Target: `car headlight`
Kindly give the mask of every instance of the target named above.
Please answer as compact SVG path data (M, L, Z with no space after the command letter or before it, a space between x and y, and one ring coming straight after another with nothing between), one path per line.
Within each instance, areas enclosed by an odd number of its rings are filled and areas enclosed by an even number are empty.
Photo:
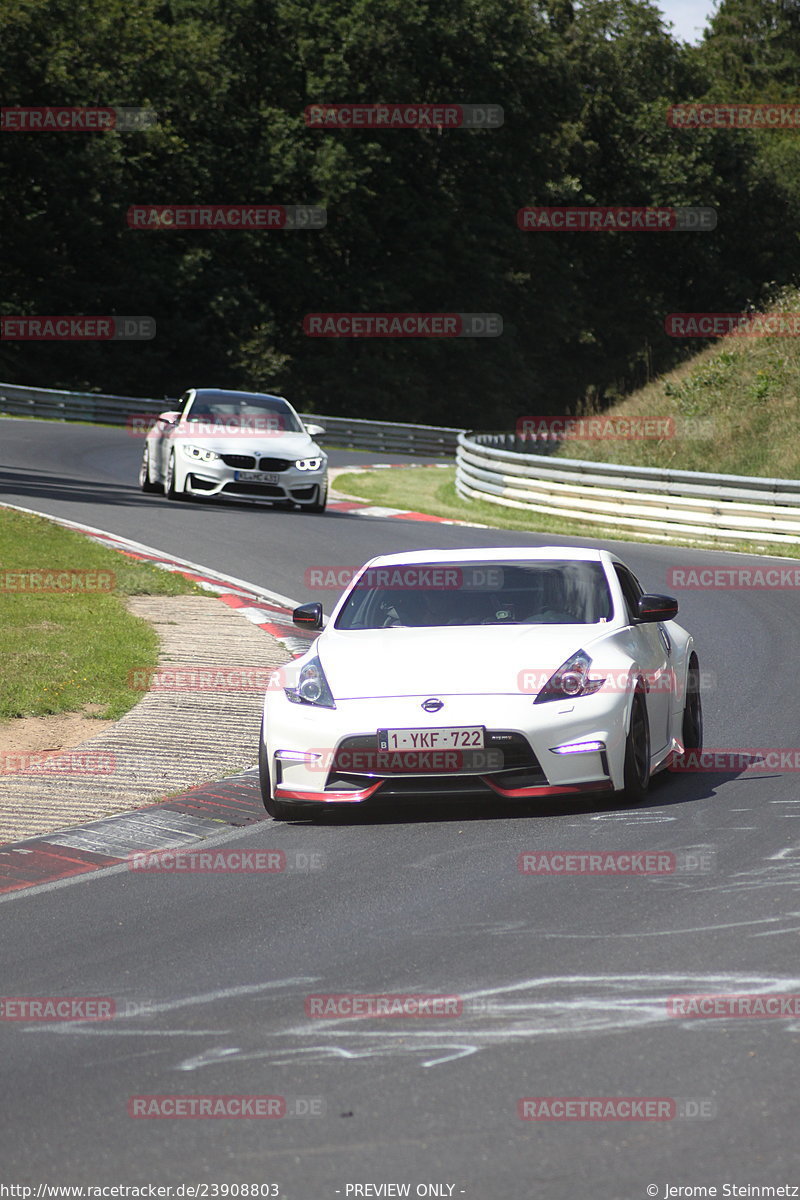
M321 469L325 460L321 457L312 458L296 460L295 465L296 468L302 471L316 471Z
M336 708L335 703L319 659L315 656L301 668L296 688L284 688L287 697L291 702L331 708Z
M533 703L538 703L575 698L592 694L601 688L605 681L605 677L595 678L589 677L592 660L585 651L579 650L561 665L544 685Z
M206 448L189 444L182 444L181 449L186 456L193 459L208 462L218 460L220 456L215 452Z

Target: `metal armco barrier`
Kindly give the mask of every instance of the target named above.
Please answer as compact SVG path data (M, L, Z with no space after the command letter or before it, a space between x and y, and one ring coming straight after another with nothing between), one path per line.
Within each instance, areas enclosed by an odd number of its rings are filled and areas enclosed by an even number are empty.
M656 540L687 539L792 543L800 541L800 481L714 474L592 462L527 453L499 448L506 435L463 433L459 436L456 463L456 490L463 499L479 499L512 508L532 510L608 526L645 531Z
M631 466L554 457L558 441L527 442L507 433L470 433L461 429L355 419L301 413L302 419L325 426L324 442L388 453L419 454L456 458L456 491L465 500L480 499L507 507L541 512L617 528L645 530L654 540L685 539L795 543L800 539L800 481L726 475ZM175 401L56 391L0 383L0 413L125 426L135 418L168 410Z
M165 397L161 400L88 393L72 393L0 383L0 414L15 415L126 426L134 419L168 410L176 401ZM313 414L300 414L303 420L320 424L327 430L322 442L389 453L420 454L452 457L456 451L458 436L462 429L345 418Z

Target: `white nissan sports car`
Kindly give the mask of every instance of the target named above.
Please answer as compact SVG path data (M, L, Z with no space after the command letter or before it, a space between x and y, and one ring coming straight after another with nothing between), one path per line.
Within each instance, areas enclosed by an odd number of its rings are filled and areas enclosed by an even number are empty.
M190 389L179 399L179 410L163 412L148 433L138 480L144 492L164 492L170 500L192 497L229 497L234 499L265 500L288 507L297 506L312 512L322 512L326 505L328 488L327 457L312 438L326 431L318 425L306 425L286 399L272 395L210 389Z
M584 792L617 792L633 803L644 798L652 775L703 744L698 660L691 636L674 621L678 601L668 596L645 593L632 572L609 551L569 547L421 551L376 557L358 571L309 651L273 676L265 698L259 753L260 785L265 809L278 820L320 815L324 807L419 796L482 797L531 800ZM310 602L294 610L295 625L312 631L323 628L322 605Z

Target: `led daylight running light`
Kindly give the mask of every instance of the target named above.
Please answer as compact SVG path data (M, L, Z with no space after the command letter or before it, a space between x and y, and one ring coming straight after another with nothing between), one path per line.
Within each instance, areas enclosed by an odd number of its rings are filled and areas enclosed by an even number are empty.
M323 460L320 457L307 459L296 460L295 464L296 468L302 471L314 471L319 470L322 465Z
M559 754L572 754L601 752L606 750L605 742L598 740L589 740L556 747L551 747L551 752Z
M210 462L218 459L219 455L215 452L206 448L197 446L190 444L183 444L181 448L186 456L206 462Z

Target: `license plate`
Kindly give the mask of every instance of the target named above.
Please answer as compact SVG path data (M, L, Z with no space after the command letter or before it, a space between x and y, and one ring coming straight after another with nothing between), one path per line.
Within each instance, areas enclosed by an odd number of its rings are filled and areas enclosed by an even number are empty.
M277 474L255 471L235 471L234 476L235 481L252 482L257 482L276 485L280 482Z
M470 727L421 728L399 729L378 729L379 748L383 750L482 749L485 744L485 727Z

